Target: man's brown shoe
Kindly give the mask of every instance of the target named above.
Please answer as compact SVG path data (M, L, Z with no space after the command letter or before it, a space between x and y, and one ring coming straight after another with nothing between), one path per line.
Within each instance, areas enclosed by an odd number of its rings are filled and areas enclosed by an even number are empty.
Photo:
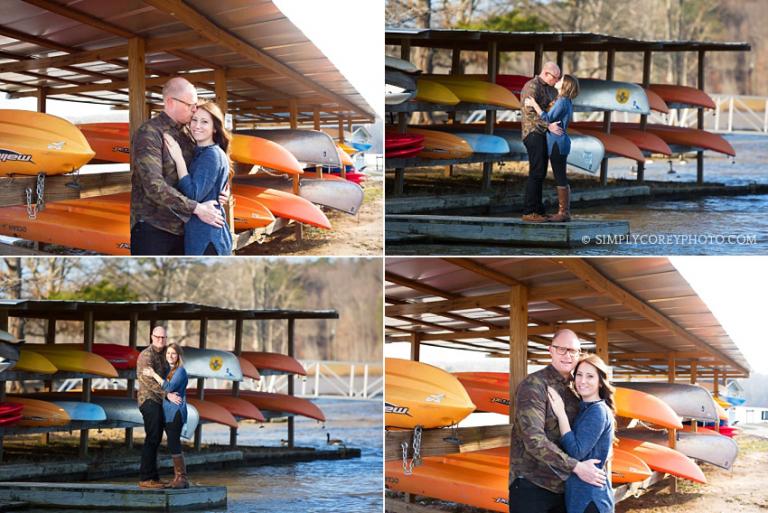
M154 489L158 489L165 488L166 484L158 480L147 480L139 482L139 487L141 488Z
M548 218L546 216L536 213L531 213L522 216L522 221L532 223L543 223L548 221Z

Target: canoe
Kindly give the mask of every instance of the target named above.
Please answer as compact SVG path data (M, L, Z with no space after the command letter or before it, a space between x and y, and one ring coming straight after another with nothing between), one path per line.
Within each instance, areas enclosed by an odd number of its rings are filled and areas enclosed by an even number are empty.
M260 380L261 376L257 368L249 361L241 356L237 358L238 360L244 377L247 377L256 380Z
M223 406L211 401L198 399L192 396L188 392L187 399L187 403L195 407L201 420L225 425L234 428L238 427L237 421L231 413Z
M0 402L0 418L4 418L9 417L16 416L22 412L23 408L23 404L19 403L9 402Z
M263 423L266 419L259 409L250 402L244 399L223 395L206 395L206 402L211 402L226 409L232 416L256 420Z
M267 419L272 418L300 415L320 421L326 421L325 416L317 406L308 400L289 395L263 392L241 391L240 398L248 401L257 407ZM231 391L227 390L212 390L206 389L206 395L231 395Z
M139 351L124 345L105 343L94 343L91 352L102 357L108 361L117 369L135 369L139 355ZM85 351L85 344L79 343L66 343L62 344L55 344L53 347L57 348L82 351Z
M493 412L508 415L510 403L508 373L478 372L463 372L454 374L467 391L478 411ZM649 422L660 426L678 429L682 429L681 419L677 415L668 405L659 399L647 393L621 387L617 387L614 399L617 415Z
M53 115L24 110L0 109L0 140L2 144L0 151L0 176L13 174L34 175L41 173L48 175L55 175L69 173L78 169L92 159L95 154L78 128L67 120Z
M422 77L438 83L449 89L460 101L464 102L499 106L508 109L521 109L521 104L517 97L505 88L501 86L478 79L471 76L457 75L450 75L428 74Z
M249 185L238 184L238 193L243 196L257 201L265 206L275 216L294 220L301 223L325 229L331 229L330 222L322 211L315 205L305 199L288 192Z
M14 397L13 402L24 405L21 413L22 418L16 425L27 427L36 427L59 426L68 424L71 419L65 410L61 407L51 402L34 399L19 397Z
M396 150L406 148L410 148L419 146L423 147L424 137L423 135L419 135L406 133L398 133L388 129L385 133L385 152L387 153L391 150Z
M290 356L281 353L267 352L246 351L241 353L241 357L253 364L259 371L261 375L266 376L280 374L294 374L306 376L307 372L298 360Z
M130 231L129 222L102 216L63 211L48 204L45 210L38 212L36 219L29 219L25 206L0 207L0 234L44 243L55 244L112 255L130 255Z
M707 421L717 422L717 414L712 396L705 388L697 385L674 383L652 382L618 382L613 385L641 391L655 396L665 402L674 410L676 414L684 418Z
M116 122L108 123L96 123L80 124L76 126L82 133L95 153L94 161L114 163L130 163L130 134L129 123L123 122Z
M1 357L0 358L0 373L1 373L9 369L11 369L15 366L16 360L7 360Z
M387 85L385 87L385 105L398 105L406 102L414 98L416 94L416 90L405 90L397 86Z
M475 410L475 406L464 387L456 377L441 369L424 363L401 359L387 358L385 362L385 427L412 429L419 425L425 428L436 428L457 424Z
M703 473L697 464L691 459L680 452L665 446L649 442L622 437L618 442L618 448L626 451L640 458L653 470L670 474L682 478L701 483L706 483L706 479Z
M385 67L411 74L420 73L420 69L410 62L406 60L393 57L389 56L385 56Z
M416 91L417 87L416 80L414 76L395 69L385 69L385 84L392 86L395 86L407 91Z
M32 344L28 347L46 358L60 371L97 375L106 377L115 378L118 374L114 366L104 358L96 354L64 347L57 347L59 344Z
M15 366L15 370L42 374L55 374L59 369L47 358L39 353L38 353L25 348L20 350L20 357Z
M424 150L418 154L418 157L436 159L454 159L465 158L471 156L473 152L472 148L468 142L462 138L452 134L435 130L428 130L409 127L407 132L410 134L420 135L424 137Z
M0 358L7 360L18 361L20 356L20 344L0 341Z
M340 160L346 171L350 169L354 171L355 167L350 155L345 152L341 147L337 146L337 151L339 155Z
M73 401L55 400L50 402L64 409L72 421L102 421L107 419L106 414L104 409L97 404L78 401Z
M605 150L607 156L615 156L628 158L640 162L644 162L645 158L643 154L637 146L626 138L612 134L607 134L597 129L587 128L581 126L572 128L569 126L569 133L587 135L597 138L602 144Z
M203 349L185 346L183 352L184 367L191 378L211 378L222 379L232 381L242 381L243 375L239 363L239 358L231 352L213 349Z
M716 105L708 94L696 88L686 86L667 84L650 84L649 89L661 97L670 108L679 109L677 108L701 107L709 109L715 109Z
M650 110L660 112L665 114L669 114L669 107L665 101L655 92L649 88L644 88L644 91L648 99Z
M414 99L420 101L444 105L456 105L461 101L449 88L436 81L418 77L416 83L416 94Z
M16 345L21 341L18 339L9 332L5 330L0 330L0 342L8 343L12 345Z
M299 162L331 166L339 166L340 162L334 141L330 136L321 131L298 129L259 129L257 130L238 130L237 134L249 135L267 139L278 144L290 152Z
M738 445L733 439L716 433L699 432L695 433L680 431L676 433L676 450L689 457L698 460L729 470L733 464L738 454ZM618 438L626 437L637 440L649 441L664 446L670 446L666 429L657 431L636 429L620 430Z
M134 424L138 426L143 426L144 422L136 399L128 397L120 397L119 394L126 395L126 390L94 390L91 401L104 409L108 421ZM194 432L198 425L200 417L196 408L188 402L187 407L187 421L182 427L182 438L190 439L194 436Z
M451 133L467 141L471 147L474 153L499 154L505 154L510 152L510 146L504 138L497 135L493 135L476 132L451 131ZM442 126L436 126L432 129L441 130Z
M347 180L332 180L302 179L300 183L299 196L315 204L338 210L350 214L356 214L364 198L364 192L360 186ZM252 185L292 193L293 187L292 181L286 177L258 175L241 175L234 178L233 185L233 192L238 193L240 184Z

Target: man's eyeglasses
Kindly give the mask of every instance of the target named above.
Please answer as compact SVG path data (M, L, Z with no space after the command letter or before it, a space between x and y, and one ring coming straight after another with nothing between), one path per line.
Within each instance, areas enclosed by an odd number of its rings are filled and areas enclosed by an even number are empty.
M152 337L159 339L163 339L163 340L167 339L167 336L162 336L154 335L153 333Z
M193 110L195 110L197 106L195 103L190 103L180 99L176 97L172 97L172 99L173 99L181 103L182 103L190 109Z
M554 348L557 354L562 355L568 354L572 357L576 357L580 354L580 350L578 349L569 349L564 347L553 345L550 347Z

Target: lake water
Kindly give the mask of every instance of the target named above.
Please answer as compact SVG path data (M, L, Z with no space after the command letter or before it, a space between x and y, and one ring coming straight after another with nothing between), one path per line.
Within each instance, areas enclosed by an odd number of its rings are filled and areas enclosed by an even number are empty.
M757 195L717 197L713 196L681 201L651 201L626 205L602 205L574 210L575 217L602 220L629 220L632 238L619 244L588 245L571 249L527 248L496 245L464 244L407 244L387 245L387 255L581 255L717 255L768 254L768 195ZM738 186L751 183L768 184L768 136L738 134L726 136L738 154L735 160L710 152L705 153L705 181ZM684 183L696 181L696 163L695 158L682 165L678 160L672 161L677 174L668 175L669 164L665 161L657 161L646 167L645 179ZM625 159L610 159L610 177L632 178L635 162Z

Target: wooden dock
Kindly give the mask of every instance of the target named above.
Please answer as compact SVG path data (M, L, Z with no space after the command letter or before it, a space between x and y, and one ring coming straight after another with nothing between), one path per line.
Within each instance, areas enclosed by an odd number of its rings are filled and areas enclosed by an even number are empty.
M76 483L48 483L8 482L0 484L0 503L17 501L40 508L72 509L76 510L93 509L124 511L132 510L171 511L184 511L215 508L227 508L227 491L226 487L210 486L193 487L186 489L142 489L134 485Z
M570 248L593 244L612 236L629 235L629 221L576 220L566 223L526 223L517 218L444 216L430 215L387 215L386 220L386 242L399 242L412 241L417 238L428 240L537 247L561 247Z

